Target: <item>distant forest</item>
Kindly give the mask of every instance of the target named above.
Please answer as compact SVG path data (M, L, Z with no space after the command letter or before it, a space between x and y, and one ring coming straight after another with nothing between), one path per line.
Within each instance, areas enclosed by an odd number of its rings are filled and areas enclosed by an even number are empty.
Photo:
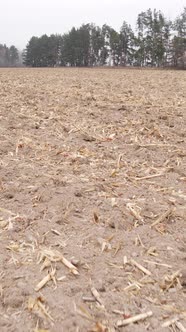
M40 37L33 36L29 41L21 56L22 60L20 61L20 54L15 46L8 47L0 44L0 66L19 66L22 61L22 65L30 67L54 67L63 66L76 67L109 66L159 67L170 67L186 69L186 6L180 15L173 21L168 20L161 11L148 9L146 12L141 12L137 18L135 33L131 26L124 21L119 32L118 32L111 27L105 24L101 28L92 23L84 24L78 28L73 27L68 33L47 36L46 34Z

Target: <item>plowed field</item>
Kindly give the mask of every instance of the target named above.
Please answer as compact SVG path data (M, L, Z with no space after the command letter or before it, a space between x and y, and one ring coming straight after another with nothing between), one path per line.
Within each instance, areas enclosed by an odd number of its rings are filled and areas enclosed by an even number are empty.
M186 327L186 132L186 72L182 71L95 69L23 69L0 69L0 283L0 332L7 332L102 332L185 331Z

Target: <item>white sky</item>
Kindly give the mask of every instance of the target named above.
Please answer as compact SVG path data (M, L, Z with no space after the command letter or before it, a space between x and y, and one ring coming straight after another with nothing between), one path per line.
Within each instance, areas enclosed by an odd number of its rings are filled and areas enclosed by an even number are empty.
M184 6L186 6L186 0L112 0L28 0L1 0L0 11L0 43L5 43L9 46L13 44L20 48L24 48L29 39L34 35L39 36L43 34L61 33L62 34L70 30L73 25L77 27L84 23L95 23L101 27L105 22L110 25L118 31L120 28L124 20L126 21L134 27L137 16L140 12L148 9L148 8L161 10L166 16L173 19L183 11Z

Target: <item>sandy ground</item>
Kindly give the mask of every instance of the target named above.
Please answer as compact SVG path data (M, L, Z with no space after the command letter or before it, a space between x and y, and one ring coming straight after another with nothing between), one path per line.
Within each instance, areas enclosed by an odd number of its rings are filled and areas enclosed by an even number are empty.
M186 327L186 156L185 130L186 118L186 72L180 71L92 69L0 69L0 282L0 332L72 332L98 332L185 331Z

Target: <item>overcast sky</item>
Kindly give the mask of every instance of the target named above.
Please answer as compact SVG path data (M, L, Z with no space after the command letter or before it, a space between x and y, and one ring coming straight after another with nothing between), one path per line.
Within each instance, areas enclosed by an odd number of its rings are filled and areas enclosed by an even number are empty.
M186 7L186 0L112 0L28 0L2 0L0 8L0 43L5 43L9 46L13 44L20 48L24 48L29 39L34 35L39 36L43 34L62 33L69 31L73 25L77 27L84 23L95 23L101 26L105 23L110 25L117 30L121 27L123 20L125 20L134 27L137 16L140 12L148 9L149 8L162 10L165 15L170 18L174 18L182 12L185 5Z

